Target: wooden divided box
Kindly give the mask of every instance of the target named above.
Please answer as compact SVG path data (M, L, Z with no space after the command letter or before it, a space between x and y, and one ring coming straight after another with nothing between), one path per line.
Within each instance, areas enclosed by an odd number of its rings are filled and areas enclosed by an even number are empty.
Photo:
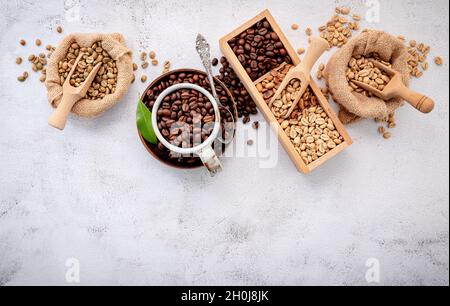
M298 170L304 173L309 173L348 147L352 144L352 140L325 97L315 82L311 79L310 87L316 96L320 104L328 116L333 122L336 129L343 138L342 142L323 156L308 164L303 160L290 138L281 127L262 95L255 86L263 79L271 73L271 70L264 76L257 77L257 80L252 79L248 73L249 69L245 69L231 47L229 42L260 22L268 22L273 30L277 35L288 55L291 59L293 65L298 65L300 60L296 52L289 42L284 34L269 11L266 10L261 13L221 39L220 44L221 50L255 102L267 121L278 135L279 140L296 166ZM279 70L286 63L282 63L272 70Z

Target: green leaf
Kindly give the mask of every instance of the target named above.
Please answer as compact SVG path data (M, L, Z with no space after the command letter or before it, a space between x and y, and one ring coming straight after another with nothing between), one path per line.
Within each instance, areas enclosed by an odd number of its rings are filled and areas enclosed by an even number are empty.
M144 139L151 143L152 144L157 144L157 138L152 125L152 114L145 104L140 99L137 107L136 118L138 129L142 135Z

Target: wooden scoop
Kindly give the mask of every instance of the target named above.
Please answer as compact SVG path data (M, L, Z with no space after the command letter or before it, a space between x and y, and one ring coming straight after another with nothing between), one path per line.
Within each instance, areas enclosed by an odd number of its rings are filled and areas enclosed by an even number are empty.
M53 114L50 118L48 122L50 125L58 129L63 130L65 127L68 115L76 102L85 97L89 88L92 84L102 63L98 63L90 73L87 78L84 82L80 87L74 87L70 85L70 80L77 67L79 62L84 54L81 53L76 60L72 68L63 85L63 96L61 101L57 108Z
M391 99L400 97L406 101L418 110L423 113L430 113L434 108L435 104L433 100L421 94L410 89L404 85L401 74L393 69L375 60L370 60L373 62L374 66L387 73L391 78L390 82L386 85L384 89L381 91L369 85L359 81L351 81L355 84L361 88L369 92L386 101Z
M320 57L329 47L329 43L325 40L321 38L316 37L312 37L310 44L304 59L300 64L290 70L286 76L278 89L269 104L271 108L274 102L283 92L289 84L293 79L298 79L301 83L297 98L294 101L291 107L285 117L288 118L294 110L310 83L311 77L310 78L311 71L314 65Z

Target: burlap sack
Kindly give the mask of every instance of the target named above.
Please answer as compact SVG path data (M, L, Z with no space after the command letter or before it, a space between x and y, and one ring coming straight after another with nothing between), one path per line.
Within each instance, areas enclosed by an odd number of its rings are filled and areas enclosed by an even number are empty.
M72 113L82 117L93 118L102 114L120 101L129 89L133 77L132 58L132 51L126 47L124 37L118 33L108 34L102 34L94 33L90 34L82 33L77 34L72 34L65 37L51 56L47 70L46 86L48 91L48 100L53 107L57 107L61 100L62 96L62 86L58 70L58 64L66 55L71 44L75 42L81 47L89 47L96 42L101 41L103 49L107 52L116 63L118 70L118 78L115 92L106 96L100 100L91 100L83 99L77 102L72 109Z
M404 103L401 99L393 99L388 101L384 101L376 97L367 97L359 93L350 91L346 75L346 71L349 62L353 56L363 55L368 56L374 53L378 53L381 59L392 63L393 68L402 74L404 84L409 85L410 76L407 62L408 56L407 48L401 40L387 33L379 31L369 30L350 41L332 56L327 65L325 73L325 77L334 100L340 105L341 109L339 117L344 124L350 123L362 118L375 118L384 119Z

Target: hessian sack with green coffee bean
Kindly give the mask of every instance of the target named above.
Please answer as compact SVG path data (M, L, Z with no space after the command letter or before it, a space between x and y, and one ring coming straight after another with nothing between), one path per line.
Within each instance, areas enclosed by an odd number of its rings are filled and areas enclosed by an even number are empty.
M109 34L91 33L93 34L81 33L79 34L72 34L65 37L51 56L47 71L46 85L48 92L48 100L53 107L57 107L61 100L63 91L63 83L64 79L61 74L67 73L71 67L67 62L67 57L70 53L70 63L75 63L74 45L79 55L80 52L88 54L87 58L83 59L83 63L77 69L77 75L82 78L72 82L83 82L82 76L87 75L94 65L98 62L102 61L104 67L100 69L94 84L91 87L87 97L77 102L71 112L81 117L92 118L99 116L116 104L121 100L128 90L133 79L132 55L132 51L126 47L124 37L118 33ZM96 44L98 52L92 47Z
M329 89L334 99L340 106L339 118L345 124L351 123L361 118L372 118L385 119L403 104L403 100L396 98L388 101L384 101L374 96L367 96L351 89L347 77L346 72L352 57L358 56L373 57L375 53L383 61L391 63L393 68L402 74L405 85L409 85L410 75L407 61L408 57L407 48L401 40L385 32L372 30L368 30L351 40L332 56L327 65L325 75Z

